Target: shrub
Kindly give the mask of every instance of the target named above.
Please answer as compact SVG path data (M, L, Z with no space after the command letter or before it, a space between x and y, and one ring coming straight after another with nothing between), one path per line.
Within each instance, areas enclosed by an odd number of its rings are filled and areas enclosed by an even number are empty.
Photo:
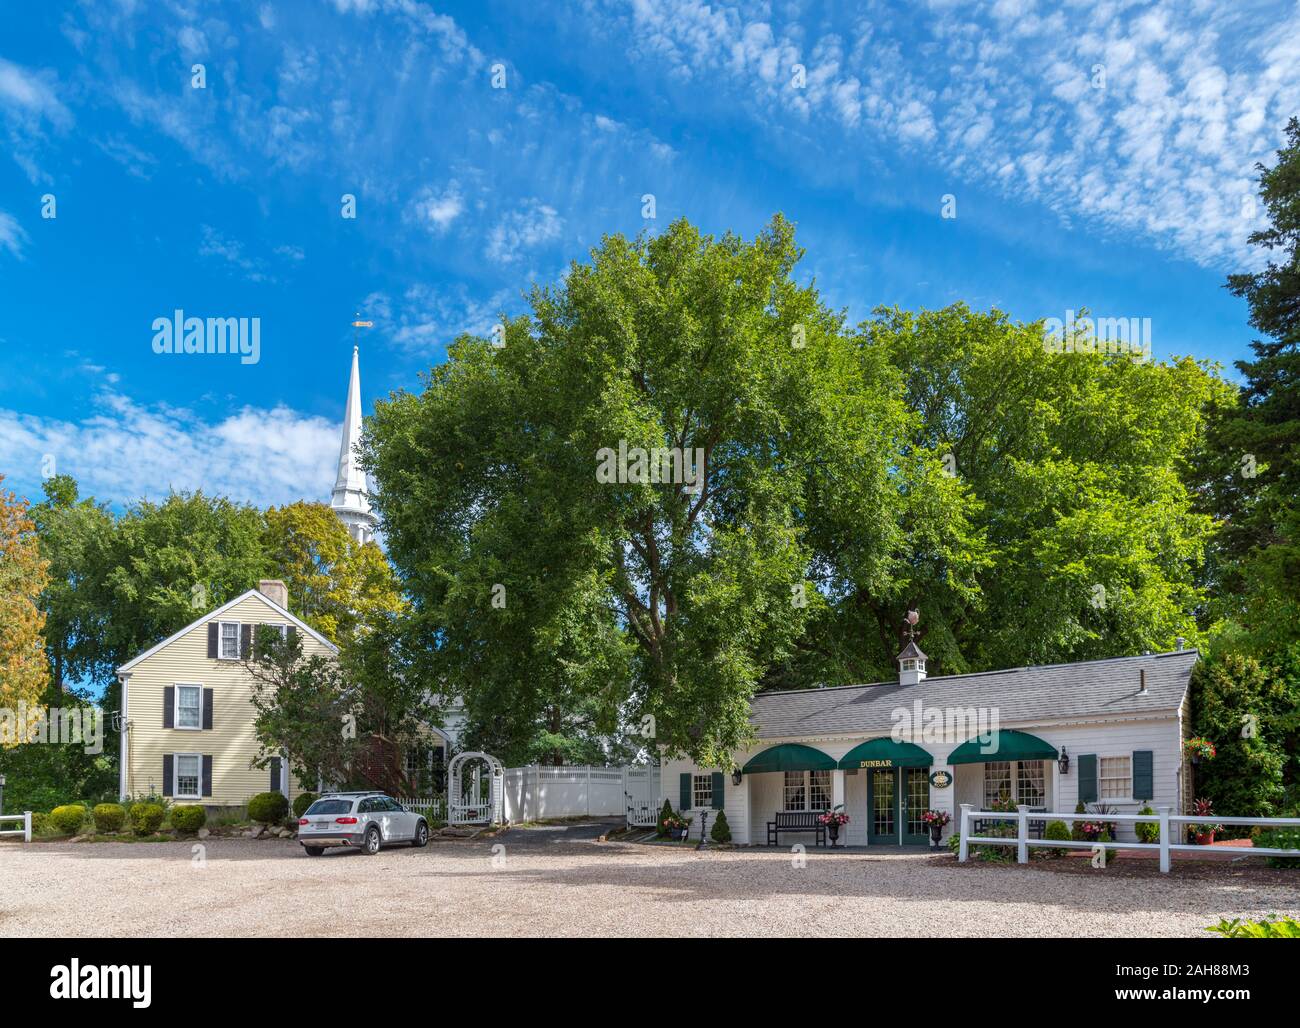
M1071 823L1071 838L1075 841L1087 841L1082 828L1083 820L1076 820ZM1086 814L1086 805L1081 801L1076 804L1075 814Z
M126 809L118 803L100 803L93 808L93 815L96 831L105 834L114 834L120 832L125 824L127 815Z
M49 814L42 812L33 812L31 821L32 827L32 831L34 835L46 834L51 828L49 820Z
M267 824L278 823L284 821L288 813L288 801L281 792L264 792L253 796L248 803L248 814L250 819L257 822Z
M86 807L79 804L69 804L54 808L49 815L49 822L58 833L68 835L74 834L78 832L86 815Z
M1070 828L1064 821L1056 820L1048 823L1044 831L1044 839L1054 841L1067 841L1072 839L1072 833ZM1043 848L1045 853L1053 857L1062 857L1068 854L1068 848L1059 847Z
M166 812L160 804L145 802L133 803L129 810L132 833L137 836L146 836L156 833L162 825Z
M725 816L725 812L720 810L717 814L717 817L710 831L710 835L713 841L717 843L729 843L732 839L730 828Z
M295 818L301 818L307 809L318 797L316 793L304 792L295 797L292 806L293 814Z
M1135 822L1134 829L1139 841L1145 843L1157 843L1159 839L1159 822L1155 821L1148 822ZM1139 810L1139 815L1151 815L1155 812L1148 803Z
M1242 922L1235 918L1230 921L1223 917L1217 925L1206 927L1206 931L1217 933L1229 938L1300 938L1300 922L1288 917L1284 917L1279 920L1272 921L1266 920Z
M178 805L171 810L171 824L173 828L182 833L195 833L206 824L206 812L201 805Z
M1300 827L1280 827L1261 831L1255 839L1254 845L1265 848L1300 849ZM1277 868L1293 868L1300 867L1300 858L1274 856L1266 858L1268 865Z
M675 814L669 800L665 799L664 803L657 822L657 836L662 838L667 836L669 831L667 822L675 818Z

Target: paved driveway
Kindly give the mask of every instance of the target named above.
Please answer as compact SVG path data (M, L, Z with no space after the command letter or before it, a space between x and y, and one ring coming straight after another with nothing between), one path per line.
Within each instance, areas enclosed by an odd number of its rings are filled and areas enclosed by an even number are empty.
M374 857L342 852L308 859L293 841L209 840L201 851L186 843L0 843L0 935L186 935L276 936L353 934L539 936L564 935L1052 936L1198 935L1220 916L1300 915L1296 876L1243 875L1228 867L1209 877L1127 878L1104 872L1067 874L1033 868L964 866L918 854L809 853L802 868L787 850L710 851L594 841L608 826L596 822L512 830L492 839L432 843L426 850L392 849Z

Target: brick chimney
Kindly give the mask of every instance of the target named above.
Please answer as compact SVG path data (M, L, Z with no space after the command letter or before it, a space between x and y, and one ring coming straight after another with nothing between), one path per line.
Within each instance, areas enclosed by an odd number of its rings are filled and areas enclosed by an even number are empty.
M281 580L260 580L258 586L258 591L275 603L288 611L288 593L286 583Z

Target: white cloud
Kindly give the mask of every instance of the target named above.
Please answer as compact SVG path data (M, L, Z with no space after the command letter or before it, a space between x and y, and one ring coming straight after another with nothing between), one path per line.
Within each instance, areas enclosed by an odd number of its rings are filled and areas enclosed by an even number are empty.
M446 232L454 221L464 212L465 206L458 183L454 179L439 193L431 187L425 187L413 203L413 212L417 220L424 224L435 234L440 235Z
M142 404L110 390L97 396L92 413L77 421L34 416L0 408L0 463L12 476L5 484L28 496L40 495L39 477L46 454L54 456L57 471L77 477L83 494L118 505L142 498L161 499L170 490L199 490L262 506L326 498L333 482L342 425L323 418L303 415L283 405L268 410L248 407L211 423L188 410Z
M526 251L559 238L564 221L554 208L535 199L527 199L518 210L507 213L490 231L485 250L486 257L495 262L508 264L520 260Z
M13 216L0 209L0 250L7 250L15 257L22 258L22 247L26 244L28 237L26 232Z

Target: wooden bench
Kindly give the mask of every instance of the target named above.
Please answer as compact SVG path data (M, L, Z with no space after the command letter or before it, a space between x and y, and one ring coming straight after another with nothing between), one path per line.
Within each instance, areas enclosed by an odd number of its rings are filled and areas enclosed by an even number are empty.
M776 812L775 820L767 822L767 833L768 845L779 845L779 833L804 832L815 832L815 845L822 846L826 845L826 826L819 821L822 812L803 811L805 812Z

